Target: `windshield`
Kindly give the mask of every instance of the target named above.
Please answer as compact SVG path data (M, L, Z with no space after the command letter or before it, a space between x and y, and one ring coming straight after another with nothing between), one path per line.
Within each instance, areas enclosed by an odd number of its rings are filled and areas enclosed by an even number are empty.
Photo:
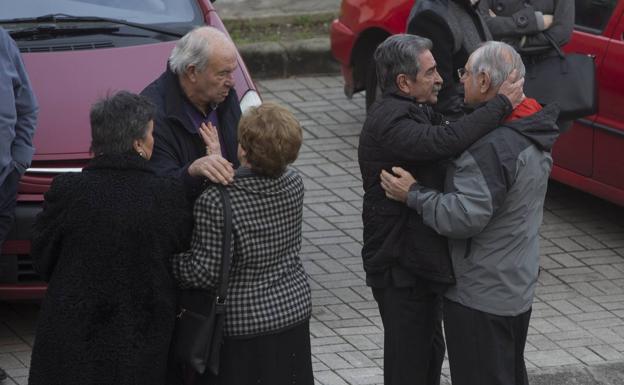
M196 17L194 0L0 0L1 16L1 22L17 18L33 18L45 15L62 13L77 16L94 16L119 19L144 24L181 23L191 23Z

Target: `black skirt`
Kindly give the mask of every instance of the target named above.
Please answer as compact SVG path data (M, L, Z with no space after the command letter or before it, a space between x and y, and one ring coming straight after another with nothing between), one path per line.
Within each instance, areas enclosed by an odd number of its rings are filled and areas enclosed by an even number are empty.
M309 330L309 319L294 327L278 333L249 338L225 338L221 351L220 366L220 371L218 376L207 373L194 383L198 385L248 385L252 384L279 385L313 385L314 381L311 360L311 352Z

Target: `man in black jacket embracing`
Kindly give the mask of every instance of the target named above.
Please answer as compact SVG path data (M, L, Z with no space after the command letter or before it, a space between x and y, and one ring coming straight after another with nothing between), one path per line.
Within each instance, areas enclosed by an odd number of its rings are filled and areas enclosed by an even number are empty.
M437 103L437 96L442 84L431 50L433 45L429 39L413 35L399 34L390 37L376 49L375 58L382 97L371 106L360 137L358 155L365 193L363 206L364 242L362 253L367 284L371 289L378 304L384 328L384 376L386 385L413 384L439 384L444 352L444 342L441 326L441 293L455 281L446 239L424 225L421 216L401 203L387 199L380 183L381 170L390 171L393 166L400 166L407 170L425 186L437 189L443 188L445 166L448 159L461 153L477 140L497 127L522 99L522 80L507 79L502 85L497 96L471 114L451 123L432 109L431 105Z

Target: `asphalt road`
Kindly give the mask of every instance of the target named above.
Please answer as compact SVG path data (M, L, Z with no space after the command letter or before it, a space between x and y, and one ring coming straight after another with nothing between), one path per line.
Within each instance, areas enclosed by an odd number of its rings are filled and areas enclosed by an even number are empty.
M304 144L295 166L304 176L306 187L302 256L313 290L313 318L311 324L314 369L317 385L382 384L382 324L370 291L364 284L360 255L362 233L361 214L362 191L357 160L357 140L364 117L364 101L361 95L350 101L344 97L340 77L325 77L309 77L263 81L258 84L264 98L285 104L294 111L305 127ZM541 271L526 350L526 361L531 373L531 384L624 385L624 209L557 183L550 182L541 234ZM13 377L3 384L26 384L38 304L0 304L0 365ZM443 383L449 383L448 367L445 363Z

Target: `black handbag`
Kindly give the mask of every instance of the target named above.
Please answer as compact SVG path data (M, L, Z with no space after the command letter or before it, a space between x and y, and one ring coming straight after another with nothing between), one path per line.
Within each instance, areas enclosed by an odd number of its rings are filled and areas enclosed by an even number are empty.
M217 292L198 289L181 289L178 294L178 311L173 339L173 353L175 361L201 375L208 369L214 374L218 374L219 367L220 349L222 344L229 273L231 262L230 254L232 233L232 215L229 194L223 186L218 186L222 198L224 214L224 228L219 286Z
M597 113L598 108L594 58L588 55L575 53L567 54L563 53L559 45L545 32L544 35L555 49L557 55L523 56L523 60L526 68L524 91L526 95L537 100L542 105L557 103L560 108L559 121L572 120Z

